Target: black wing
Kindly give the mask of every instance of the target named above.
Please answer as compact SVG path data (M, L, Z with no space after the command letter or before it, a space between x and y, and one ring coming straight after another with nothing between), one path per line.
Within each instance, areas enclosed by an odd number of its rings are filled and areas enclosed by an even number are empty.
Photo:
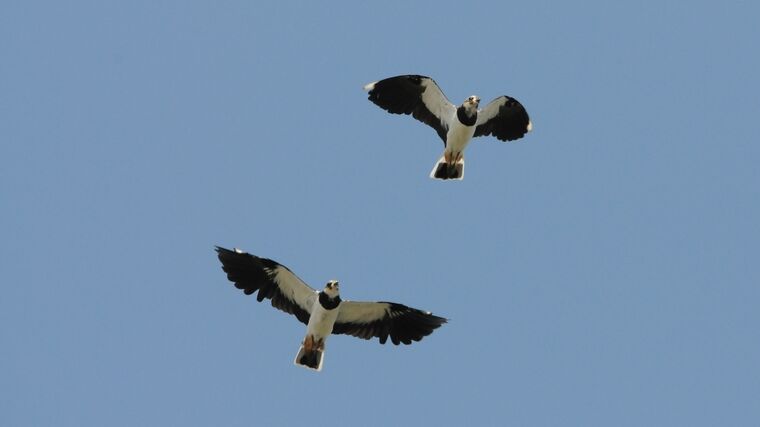
M450 103L433 79L425 76L415 75L403 75L385 79L366 85L364 89L369 91L368 99L390 113L411 115L416 119L432 127L443 141L446 142L446 134L456 111L456 107Z
M335 334L346 334L365 339L378 337L381 344L385 343L390 335L393 344L410 344L414 341L419 341L424 337L430 334L436 329L448 321L447 319L416 309L400 304L388 302L365 302L345 301L340 304L340 310L332 331Z
M478 112L475 132L473 137L492 135L503 141L511 141L521 138L533 128L527 112L523 106L516 99L506 96L502 96L495 99L482 110Z
M312 306L316 297L316 291L307 285L286 267L270 259L262 258L243 252L217 247L218 257L222 264L222 269L227 273L227 277L238 289L242 289L247 296L259 290L256 297L259 302L266 298L271 300L272 306L287 313L294 314L303 324L308 324Z

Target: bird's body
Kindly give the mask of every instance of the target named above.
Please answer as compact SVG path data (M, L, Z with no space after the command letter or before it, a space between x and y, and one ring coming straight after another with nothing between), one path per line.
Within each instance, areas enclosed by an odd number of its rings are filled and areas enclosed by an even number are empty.
M337 293L338 282L334 281L330 281L324 291L320 292L313 302L309 319L307 325L307 330L306 335L298 352L294 361L295 364L311 368L317 370L321 370L322 360L324 349L327 339L331 334L338 315L341 302L340 298ZM328 294L327 287L335 290Z
M339 309L340 300L336 301L338 305L320 302L320 297L316 298L312 308L311 313L307 327L307 335L311 336L316 340L325 340L332 332L333 326L339 312L338 307Z
M503 141L519 139L533 127L523 106L513 98L506 96L497 97L482 110L477 110L481 99L474 95L469 97L458 107L450 103L433 79L418 75L403 75L389 78L368 84L364 87L369 93L368 99L388 112L395 114L410 114L416 119L432 127L444 142L444 152L430 174L431 178L462 180L464 172L464 151L472 138L477 136L492 135Z
M455 156L463 152L471 140L474 134L475 128L473 125L468 126L462 123L458 120L452 122L451 128L447 131L446 144L444 153Z
M345 301L340 298L338 281L330 280L323 290L318 292L307 285L286 267L272 260L239 251L217 247L218 257L229 280L249 295L258 291L257 300L270 299L272 306L293 315L306 326L306 333L295 360L295 364L319 371L321 367L326 340L332 334L346 334L365 339L378 338L383 345L389 337L394 344L410 344L414 341L419 341L446 322L444 318L400 304L388 302L367 302Z
M464 104L455 110L454 117L450 117L445 121L450 124L447 131L445 141L443 154L431 171L430 178L447 179L463 179L464 167L464 151L471 140L475 132L475 124L477 120L477 104L479 100L476 96L471 96Z

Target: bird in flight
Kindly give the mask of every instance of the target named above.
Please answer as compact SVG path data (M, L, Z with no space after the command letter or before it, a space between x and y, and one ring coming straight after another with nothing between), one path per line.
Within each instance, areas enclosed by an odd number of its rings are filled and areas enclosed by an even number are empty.
M464 150L473 137L492 135L502 141L513 141L521 138L532 129L532 124L524 107L516 100L508 96L499 96L479 111L480 98L474 95L470 96L458 107L452 104L445 96L434 80L429 77L418 75L401 75L366 84L364 88L368 93L368 99L389 113L410 115L433 128L444 142L444 152L430 173L431 178L446 180L450 179L461 180L464 175Z
M322 368L325 343L330 334L345 334L368 340L377 337L382 345L390 338L393 344L410 344L423 338L445 323L446 319L421 310L390 302L366 302L342 300L339 293L339 283L335 280L328 281L323 290L318 292L310 287L286 267L270 259L262 258L236 249L232 250L217 247L216 251L229 280L247 295L258 291L257 300L270 299L273 307L295 316L298 320L307 325L306 335L295 358L294 364L318 371Z

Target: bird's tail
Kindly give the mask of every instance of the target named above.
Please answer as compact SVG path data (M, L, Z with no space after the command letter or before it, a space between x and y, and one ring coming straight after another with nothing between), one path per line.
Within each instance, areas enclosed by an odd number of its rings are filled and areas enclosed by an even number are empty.
M323 361L323 357L324 351L319 349L306 350L302 344L294 361L295 364L300 366L318 371L321 371Z
M436 162L436 163L430 174L430 178L445 180L451 179L456 180L462 180L464 171L464 156L460 157L454 164L448 164L443 156Z

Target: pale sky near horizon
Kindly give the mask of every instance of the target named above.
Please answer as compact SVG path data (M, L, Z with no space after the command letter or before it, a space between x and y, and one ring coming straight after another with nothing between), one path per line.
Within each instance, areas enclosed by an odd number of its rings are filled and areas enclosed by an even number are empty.
M348 3L149 1L7 1L0 3L0 285L0 426L412 425L752 426L760 424L760 293L759 60L757 52L759 5L749 2L416 2ZM344 299L394 301L443 315L451 321L417 344L396 347L339 335L330 338L321 374L292 366L305 325L236 289L224 278L213 246L237 247L282 262L315 288L338 278ZM443 148L435 132L412 118L387 114L366 100L363 84L407 72L432 76L453 103L475 93L487 102L499 95L511 95L526 105L535 129L518 143L479 137L468 148L464 182L438 182L426 177Z

